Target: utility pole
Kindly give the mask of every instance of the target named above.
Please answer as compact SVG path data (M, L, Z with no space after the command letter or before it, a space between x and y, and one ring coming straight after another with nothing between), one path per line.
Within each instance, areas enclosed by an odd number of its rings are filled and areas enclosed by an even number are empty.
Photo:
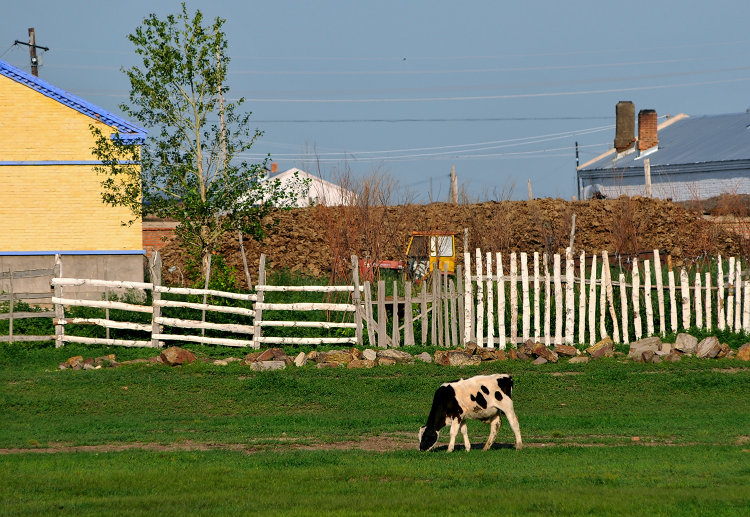
M45 51L49 51L49 48L44 46L36 45L35 40L35 30L33 27L28 29L29 39L29 44L15 39L14 45L24 45L29 47L31 66L31 71L32 75L38 77L38 59L36 51L37 48L41 49Z
M452 165L451 170L451 184L450 188L451 198L451 202L454 204L458 204L458 186L457 177L455 171L455 167L456 166Z

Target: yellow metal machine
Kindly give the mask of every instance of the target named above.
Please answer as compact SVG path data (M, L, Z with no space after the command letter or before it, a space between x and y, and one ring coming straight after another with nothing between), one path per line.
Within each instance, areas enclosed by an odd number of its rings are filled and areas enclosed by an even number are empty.
M448 232L424 231L426 232L412 232L406 251L406 277L411 280L418 281L429 275L436 269L440 271L446 271L450 274L455 274L456 253L455 248L455 234Z

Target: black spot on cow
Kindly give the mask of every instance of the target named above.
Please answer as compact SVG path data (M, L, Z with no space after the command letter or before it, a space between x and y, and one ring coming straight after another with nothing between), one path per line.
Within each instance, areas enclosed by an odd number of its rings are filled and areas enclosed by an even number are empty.
M503 397L502 393L499 391L495 391L494 395L496 400L501 401Z
M433 429L426 429L422 436L419 447L421 451L425 451L429 449L437 442L438 438L438 433Z
M484 393L485 394L489 394L490 392L490 391L486 386L482 385L481 388L481 389Z
M501 377L497 379L498 386L502 392L509 397L513 396L511 394L513 385L513 381L511 377Z
M485 398L482 394L482 393L478 391L476 395L471 395L471 400L477 403L482 409L486 409L487 407L487 402Z

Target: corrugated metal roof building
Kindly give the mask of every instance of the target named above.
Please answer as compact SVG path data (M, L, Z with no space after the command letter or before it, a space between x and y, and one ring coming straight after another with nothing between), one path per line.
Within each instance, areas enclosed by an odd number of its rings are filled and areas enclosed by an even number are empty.
M652 196L677 201L704 199L724 193L750 194L750 112L731 114L691 117L683 114L668 118L658 124L654 110L640 110L638 117L638 139L632 133L634 126L632 103L620 102L617 109L617 126L614 148L609 151L578 167L579 195L589 198L599 194L609 197L646 195L646 185L644 163L649 160Z

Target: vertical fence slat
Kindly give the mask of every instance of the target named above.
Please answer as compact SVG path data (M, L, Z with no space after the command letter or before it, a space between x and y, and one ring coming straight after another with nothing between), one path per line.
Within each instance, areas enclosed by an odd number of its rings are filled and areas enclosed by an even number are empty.
M522 339L524 342L530 339L530 309L529 286L528 261L528 257L527 253L523 252L520 254L521 268L522 296Z
M655 333L654 322L654 315L652 299L652 290L651 277L650 260L644 260L644 297L645 309L647 324L647 334L650 336Z
M608 255L606 250L602 252L604 276L606 289L606 296L613 328L613 338L614 342L620 342L620 334L618 318L617 317L614 306L614 298L610 266Z
M152 304L153 308L152 319L152 325L151 346L157 348L161 346L161 342L155 337L161 333L161 325L157 322L161 315L161 307L157 303L161 298L161 293L155 288L161 284L161 279L162 261L159 252L155 251L149 261L149 267L151 278L154 288L152 291ZM204 309L202 322L205 321L205 311ZM259 330L256 327L254 334ZM209 265L210 263L210 254L209 256ZM204 305L207 303L204 300Z
M365 314L368 336L369 346L377 346L375 332L376 326L373 315L372 292L371 284L369 280L366 280L364 284L365 310ZM262 292L263 291L258 291L259 298ZM260 277L258 283L262 283Z
M476 248L475 254L476 260L476 268L477 276L476 283L477 295L476 310L476 341L478 346L482 346L484 339L484 294L483 269L481 253L480 249Z
M694 280L694 300L695 306L696 328L702 328L703 326L702 295L702 283L699 269L696 266L696 270Z
M551 296L550 279L548 259L548 254L544 252L543 259L543 266L545 278L545 308L544 323L545 345L550 347L551 341L551 332L550 328L551 320Z
M393 283L393 289L392 310L393 314L392 327L392 347L400 347L399 317L398 313L399 311L398 282L394 280Z
M420 295L419 295L421 311L420 310L421 332L421 342L424 346L428 341L428 335L429 319L427 303L427 284L423 281L420 288Z
M719 330L724 330L726 326L726 320L724 300L724 287L725 285L723 271L723 263L721 255L719 255L717 265L717 322Z
M663 285L663 276L659 253L659 249L654 249L654 271L656 280L657 294L657 299L659 314L659 322L660 332L662 336L666 335L666 326L665 311Z
M445 345L444 341L443 328L442 305L442 288L441 275L437 264L433 272L433 318L436 323L433 325L434 329L437 334L437 340L438 346L442 347Z
M413 329L414 321L413 317L412 283L408 281L405 283L404 316L404 342L405 346L414 346L414 336Z
M561 276L561 258L560 254L554 254L553 259L554 299L555 297L555 333L554 344L556 345L563 344L562 340L563 332L563 316Z
M465 344L471 341L472 333L472 321L471 312L473 304L472 301L472 288L471 275L470 254L467 250L464 254L464 272L465 276L464 283L464 342Z
M677 315L676 295L676 291L674 271L672 267L671 254L667 256L668 272L667 270L668 279L670 308L670 328L672 332L676 332L678 328Z
M355 325L356 325L355 334L356 341L359 346L363 345L362 307L362 302L361 298L358 260L356 255L351 255L352 273L352 280L354 289L352 295L352 301L356 308L354 313ZM248 283L250 280L249 271L247 270L247 266L245 263L245 267ZM247 261L243 252L243 261ZM251 289L250 284L247 289ZM242 235L240 231L240 236Z
M728 279L727 298L725 309L726 309L726 326L729 330L733 330L734 320L734 307L735 283L734 279L735 257L729 257L729 260L727 274Z
M741 322L742 309L741 306L742 301L741 290L742 286L741 271L741 257L738 257L735 264L736 271L735 276L735 315L733 331L739 332L742 327Z
M534 311L534 336L535 342L540 342L541 338L540 320L540 298L539 257L539 253L535 251L534 254L534 278L533 280L534 296L533 313Z
M444 339L447 347L451 347L450 330L450 300L448 288L448 280L447 263L444 263L443 278L443 287L442 291L443 295L443 302L442 300L443 310Z
M56 348L61 348L64 344L64 326L62 323L65 317L63 304L58 303L54 304L55 317L57 321L55 325L55 340ZM55 278L62 278L63 272L63 266L60 254L56 254L55 259L54 274ZM56 298L63 298L63 293L62 286L55 285L54 292Z
M589 344L594 345L596 341L596 326L595 324L596 320L595 316L597 303L596 300L596 285L597 255L595 252L592 256L592 262L590 274L590 278L588 306L589 339Z
M455 284L452 279L449 282L450 304L453 316L450 320L451 322L451 339L454 347L458 347L460 344L458 338L458 328L457 322L461 320L457 316L457 302L458 302L456 293L457 293Z
M456 269L456 289L455 296L457 304L457 308L454 311L454 317L458 322L458 339L456 340L457 344L460 339L462 345L465 345L464 336L465 324L464 299L463 294L464 290L463 283L463 273L461 264L457 264Z
M710 331L712 328L712 298L711 279L711 275L710 271L705 273L705 315L706 313L705 323L706 329Z
M642 321L640 311L640 274L637 256L633 260L633 264L631 276L632 288L632 300L634 315L634 331L636 340L640 340L642 337Z
M518 286L517 281L517 264L516 253L512 252L510 255L510 291L509 289L511 315L510 320L510 338L511 346L517 346L518 342L517 336L518 330L518 297L517 290Z
M490 252L486 252L486 266L487 282L486 286L487 292L487 348L494 348L494 290L492 276L492 256Z
M574 306L574 262L571 248L567 248L565 258L566 276L565 299L565 344L573 345L574 339L575 309Z
M579 327L578 340L582 345L585 341L586 319L586 296L585 283L586 279L585 262L585 252L582 252L580 256L579 267L580 280L579 289Z
M506 349L506 339L505 310L506 303L505 294L505 283L502 259L502 254L498 252L496 255L496 265L498 281L497 311L498 317L498 348L502 349Z
M689 284L687 271L683 265L680 270L680 278L682 305L682 326L684 330L690 328L691 316L691 311L689 291Z
M622 330L622 341L625 345L629 343L629 323L628 314L627 291L624 272L620 271L619 276L619 287L621 307L620 312L621 312Z
M750 281L744 281L744 287L743 291L744 297L743 324L742 328L745 333L750 332Z
M606 336L609 335L606 328L606 312L607 308L606 283L606 277L604 257L604 253L602 253L602 264L599 282L599 287L600 291L599 296L599 307L600 311L599 315L600 339L602 339Z
M378 336L377 337L378 347L383 348L387 348L386 320L385 299L385 280L379 280L377 284L377 311L378 317L377 326L378 330L377 332Z
M10 343L13 343L14 309L15 302L14 299L14 272L11 267L8 272L9 290L9 337Z

